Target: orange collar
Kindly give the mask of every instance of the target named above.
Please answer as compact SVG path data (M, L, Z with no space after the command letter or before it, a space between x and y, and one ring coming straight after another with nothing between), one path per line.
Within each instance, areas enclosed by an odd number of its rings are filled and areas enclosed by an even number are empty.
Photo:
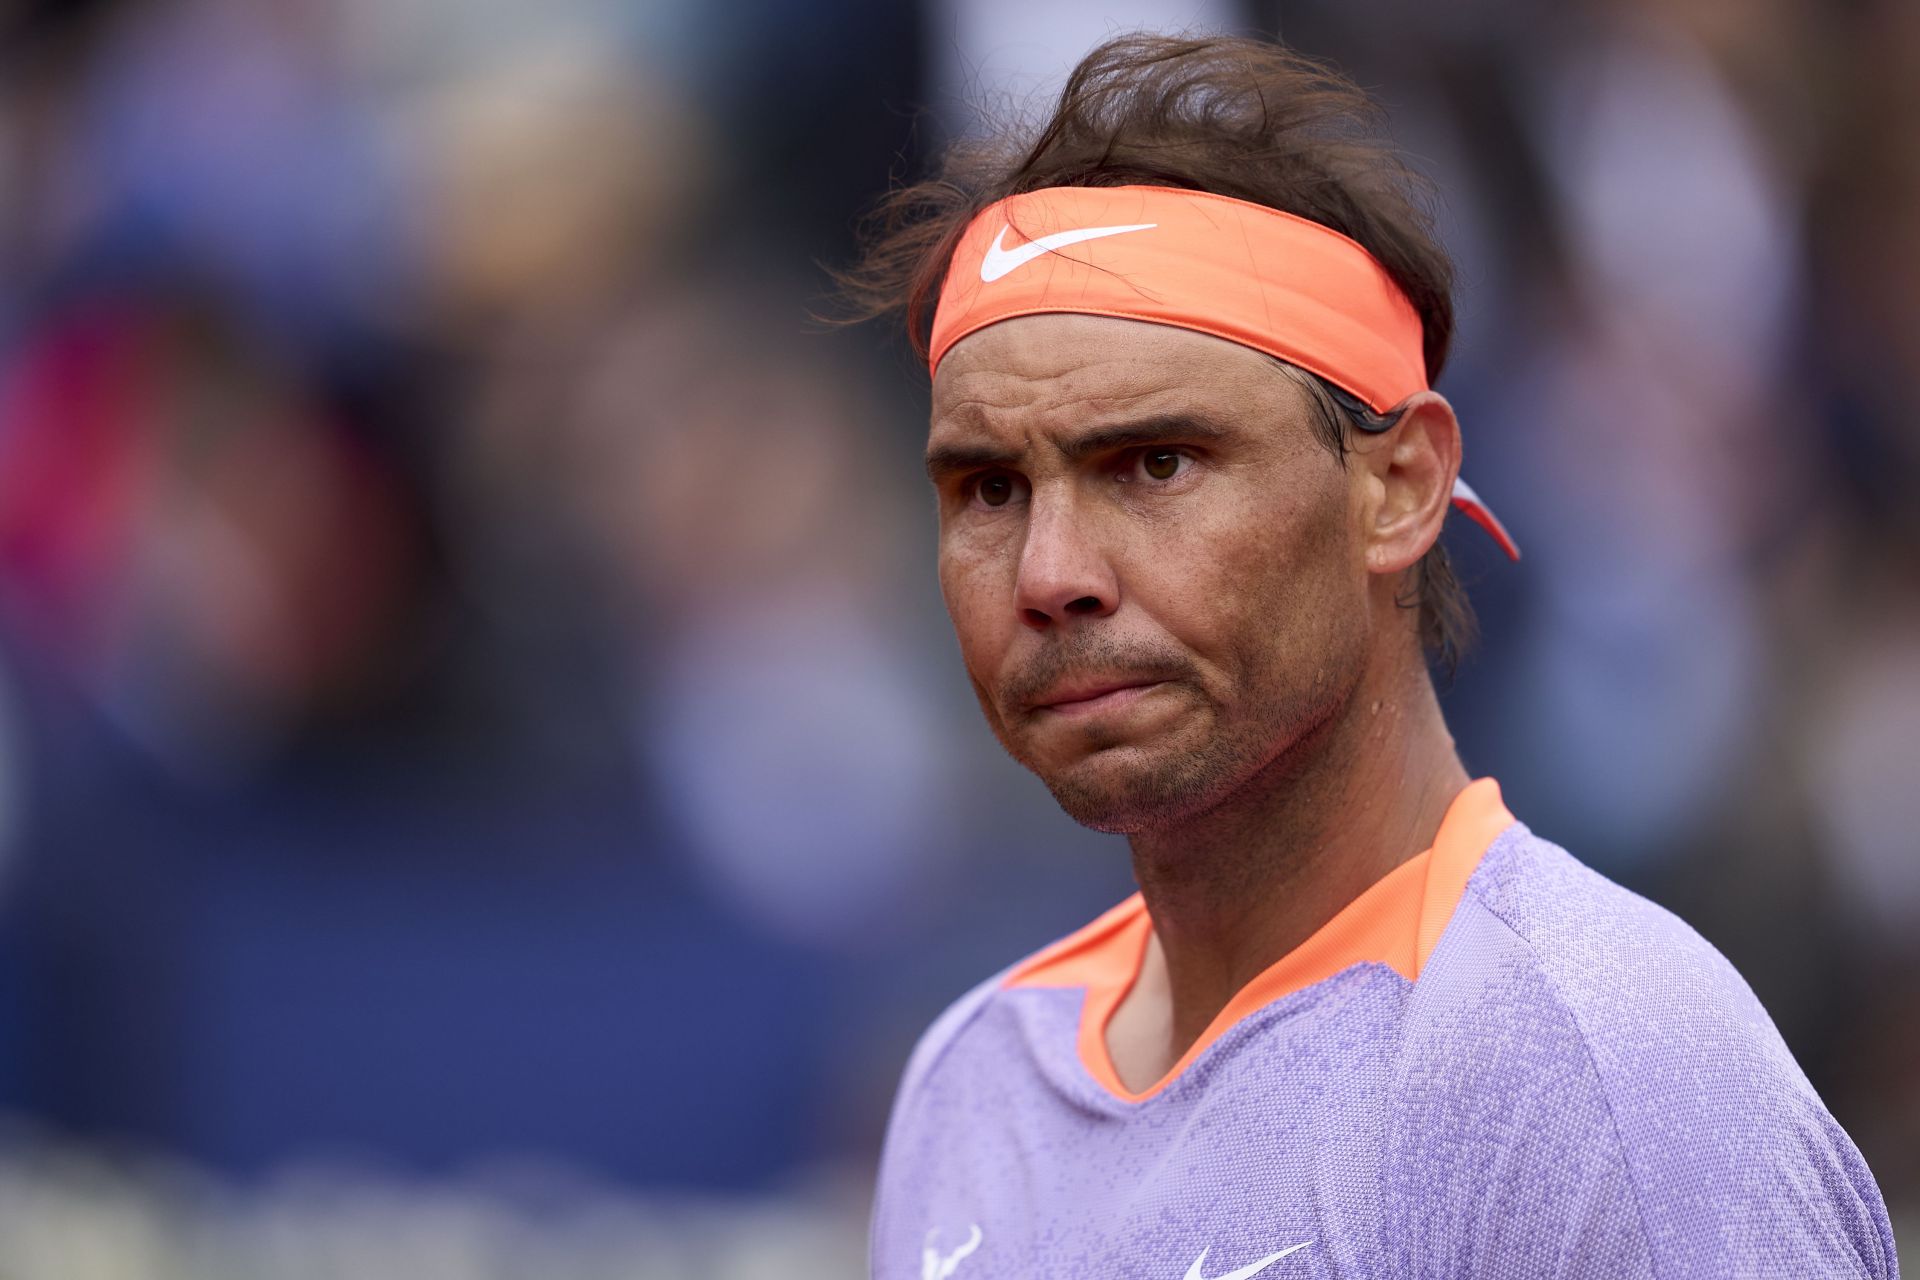
M1450 803L1432 846L1384 876L1289 953L1254 978L1234 996L1165 1076L1142 1092L1129 1091L1120 1081L1106 1046L1106 1025L1139 974L1153 926L1138 892L1079 931L1031 956L1008 975L1002 987L1085 987L1078 1043L1080 1058L1091 1075L1119 1099L1140 1102L1162 1091L1220 1036L1257 1010L1362 962L1383 963L1413 981L1446 928L1471 875L1493 840L1513 822L1493 778L1472 782Z

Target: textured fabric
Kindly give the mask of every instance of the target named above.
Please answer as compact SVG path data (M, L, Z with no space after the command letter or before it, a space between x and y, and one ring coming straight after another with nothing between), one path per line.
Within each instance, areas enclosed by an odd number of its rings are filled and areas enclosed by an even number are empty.
M1140 1103L1120 1099L1090 1075L1076 1049L1084 990L1006 986L998 974L955 1003L924 1036L908 1065L890 1124L873 1221L871 1270L877 1280L1300 1280L1305 1277L1592 1278L1897 1276L1885 1206L1858 1151L1824 1108L1746 984L1714 949L1673 915L1611 883L1515 823L1487 849L1427 963L1412 982L1384 963L1359 963L1255 1011L1219 1037L1166 1087Z

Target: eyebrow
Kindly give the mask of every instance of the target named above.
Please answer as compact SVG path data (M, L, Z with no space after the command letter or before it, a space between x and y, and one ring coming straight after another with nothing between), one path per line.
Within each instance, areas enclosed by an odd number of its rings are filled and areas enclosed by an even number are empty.
M1096 428L1063 443L1061 453L1071 463L1080 463L1093 456L1127 448L1168 442L1216 443L1234 437L1235 431L1205 417L1186 413L1151 416ZM931 447L926 456L926 473L935 484L958 473L991 468L1017 466L1022 454L999 446L957 443Z

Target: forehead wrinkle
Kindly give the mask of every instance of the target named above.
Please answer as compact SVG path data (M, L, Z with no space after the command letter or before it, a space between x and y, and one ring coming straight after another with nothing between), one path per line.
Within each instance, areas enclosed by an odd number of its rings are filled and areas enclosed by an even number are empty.
M994 451L1026 458L1037 448L1063 459L1072 454L1074 440L1117 422L1189 416L1236 428L1245 414L1294 416L1306 396L1260 353L1209 337L1164 349L1164 334L1153 334L1157 344L1144 347L1130 338L1155 326L1126 327L1095 345L1081 339L1011 341L1010 326L995 326L963 341L950 352L936 381L935 415L929 427L929 454Z
M1029 414L1044 430L1057 430L1063 418L1069 427L1155 397L1180 396L1189 390L1178 382L1155 379L1153 385L1132 389L1114 385L1118 380L1095 372L1103 366L1083 366L1039 375L1005 374L1027 393L1019 398L972 395L942 405L936 424L952 420L992 423ZM1128 380L1138 386L1140 370L1127 364Z
M944 475L988 465L1032 467L1036 451L1052 463L1076 465L1112 449L1170 439L1222 444L1245 437L1238 412L1185 382L1156 380L1144 389L1077 393L1063 386L1057 396L1038 396L1013 409L972 398L956 403L929 435L926 470L937 483Z
M964 343L949 354L934 384L970 384L985 379L990 386L1027 389L1029 399L1043 394L1049 386L1060 386L1075 394L1089 381L1108 386L1137 385L1141 378L1160 372L1163 362L1101 351L1090 354L1071 345L1042 342L1013 343L996 334L994 340L973 348Z
M934 383L930 431L937 435L944 424L953 423L957 428L971 426L991 431L993 420L1003 414L1016 411L1032 401L1034 394L1029 385L1034 379L1018 372L995 368L965 368L949 375L944 372Z

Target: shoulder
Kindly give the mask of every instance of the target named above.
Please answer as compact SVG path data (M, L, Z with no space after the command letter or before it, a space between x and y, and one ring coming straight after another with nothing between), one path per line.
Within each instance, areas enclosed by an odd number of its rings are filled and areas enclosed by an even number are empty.
M916 1042L901 1076L895 1100L895 1111L915 1093L1003 987L1013 967L1009 966L978 983L948 1005L925 1029Z
M1612 1091L1616 1110L1629 1113L1650 1107L1710 1108L1738 1112L1780 1104L1826 1112L1749 985L1719 951L1678 916L1586 867L1561 848L1517 824L1491 847L1462 899L1462 947L1435 960L1470 972L1496 955L1515 970L1512 980L1525 985Z
M1622 1064L1637 1055L1662 1057L1679 1049L1674 1032L1707 1038L1721 1051L1736 1054L1744 1076L1804 1086L1804 1078L1747 983L1712 945L1676 915L1588 868L1563 849L1516 824L1492 846L1468 885L1460 914L1467 922L1482 916L1509 940L1514 960L1530 970L1601 1058ZM1444 959L1471 967L1480 957L1474 947L1463 947Z
M1426 1108L1426 1123L1446 1132L1479 1108L1507 1115L1517 1176L1573 1169L1620 1200L1618 1218L1642 1232L1657 1274L1720 1274L1730 1267L1776 1273L1891 1275L1892 1239L1878 1190L1853 1144L1829 1114L1748 985L1713 946L1672 913L1613 883L1517 823L1490 847L1409 1002L1404 1070L1413 1083L1431 1077L1444 1103Z
M977 984L946 1008L920 1037L901 1079L900 1093L904 1098L923 1084L958 1041L978 1021L1000 992L1014 986L1079 987L1101 979L1114 980L1114 966L1124 963L1119 949L1114 945L1124 930L1144 920L1144 903L1137 892L1087 924L1007 966Z

